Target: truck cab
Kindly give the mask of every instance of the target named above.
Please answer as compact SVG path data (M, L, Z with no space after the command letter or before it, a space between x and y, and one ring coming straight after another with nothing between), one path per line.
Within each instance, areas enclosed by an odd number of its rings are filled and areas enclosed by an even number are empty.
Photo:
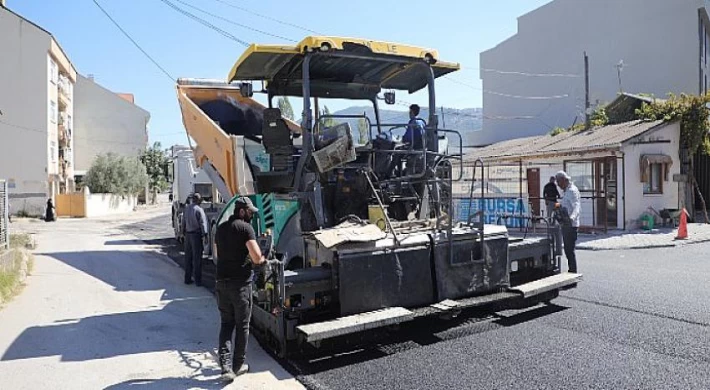
M221 198L214 189L213 183L203 170L196 165L192 149L186 146L173 146L172 151L172 186L171 190L172 202L171 220L176 240L182 244L184 240L184 233L182 229L182 222L183 212L192 194L199 193L203 199L202 207L211 225L217 218L223 206ZM204 255L211 256L211 240L209 236L205 245Z

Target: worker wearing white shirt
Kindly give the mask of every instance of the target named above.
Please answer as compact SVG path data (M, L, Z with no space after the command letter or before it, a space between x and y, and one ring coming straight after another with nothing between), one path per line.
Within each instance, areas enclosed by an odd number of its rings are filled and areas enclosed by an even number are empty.
M577 187L572 183L569 175L563 171L558 171L555 176L557 183L564 192L560 203L558 204L562 211L562 232L565 256L567 257L569 272L577 273L577 267L575 249L578 229L580 225L580 214L581 210L580 197L580 193Z

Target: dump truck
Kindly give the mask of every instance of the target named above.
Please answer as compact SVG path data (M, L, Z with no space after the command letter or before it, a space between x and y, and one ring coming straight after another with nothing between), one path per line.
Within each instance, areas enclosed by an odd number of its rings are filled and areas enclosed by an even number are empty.
M390 329L424 316L448 318L468 309L496 303L548 302L556 297L561 289L575 287L582 275L561 272L559 243L553 231L539 238L512 238L505 226L484 224L483 215L472 215L464 221L454 221L452 187L456 180L484 181L483 175L463 178L463 150L448 151L447 140L461 134L440 127L436 111L435 79L459 70L459 64L441 61L437 50L357 38L307 37L294 46L252 44L236 62L225 82L178 79L177 94L187 135L193 140L195 161L206 172L224 199L231 199L213 223L212 232L233 213L236 196L249 196L261 211L253 221L262 251L279 260L277 267L255 271L251 329L258 338L282 357L320 348L346 338L355 339L373 330ZM419 149L387 135L395 129L407 129L408 123L388 123L380 117L379 104L397 104L396 93L426 92L428 110ZM373 106L374 118L363 115L320 115L316 106L329 99L347 99ZM301 99L303 109L300 124L283 117L274 100L284 96ZM363 145L353 134L352 121L364 121L370 130ZM220 261L213 243L213 261ZM262 94L263 105L253 95Z

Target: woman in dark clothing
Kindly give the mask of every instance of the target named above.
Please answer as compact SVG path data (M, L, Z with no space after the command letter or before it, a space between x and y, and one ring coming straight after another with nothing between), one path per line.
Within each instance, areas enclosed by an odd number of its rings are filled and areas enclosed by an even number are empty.
M51 197L47 202L46 208L45 219L46 222L54 221L56 220L55 213L55 209L52 202Z

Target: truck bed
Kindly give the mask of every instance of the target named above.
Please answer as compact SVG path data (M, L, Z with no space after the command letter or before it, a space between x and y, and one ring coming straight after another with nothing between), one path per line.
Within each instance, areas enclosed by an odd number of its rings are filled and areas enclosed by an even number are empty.
M246 157L249 153L258 154L261 143L261 132L263 125L263 112L266 107L254 99L242 97L238 88L225 83L209 82L202 82L180 79L177 86L177 95L184 126L188 135L197 144L193 151L197 165L206 171L224 199L229 199L237 194L246 195L254 194L255 186L250 167L246 163ZM299 133L301 128L294 122L285 119L287 125L292 132Z

